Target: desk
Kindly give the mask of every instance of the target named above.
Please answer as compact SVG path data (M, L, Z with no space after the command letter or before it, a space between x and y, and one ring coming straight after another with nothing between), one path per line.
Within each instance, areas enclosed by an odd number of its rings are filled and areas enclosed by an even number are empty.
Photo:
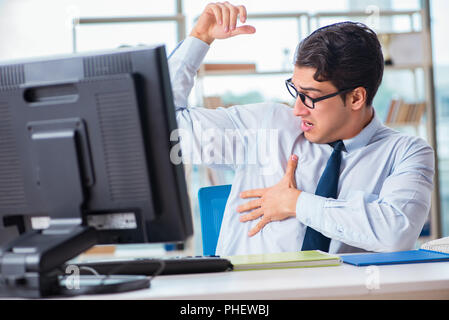
M79 296L73 299L185 299L189 300L202 299L206 300L213 299L233 300L240 299L254 300L291 299L449 299L449 262L430 263L382 266L376 267L357 267L345 264L337 267L303 268L271 270L246 271L185 275L157 276L152 282L151 288L132 292L110 295Z

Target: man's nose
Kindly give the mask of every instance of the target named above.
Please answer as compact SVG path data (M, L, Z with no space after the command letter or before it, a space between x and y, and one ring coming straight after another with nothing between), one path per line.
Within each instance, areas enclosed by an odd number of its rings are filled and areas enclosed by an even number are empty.
M310 109L304 105L304 104L300 98L298 97L296 100L293 112L295 116L305 116L310 114Z

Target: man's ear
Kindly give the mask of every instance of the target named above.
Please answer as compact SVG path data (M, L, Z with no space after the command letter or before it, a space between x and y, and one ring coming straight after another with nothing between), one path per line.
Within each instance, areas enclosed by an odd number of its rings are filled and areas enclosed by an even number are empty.
M358 87L348 94L346 100L347 105L351 107L352 110L357 111L366 106L367 93L365 88L363 87Z

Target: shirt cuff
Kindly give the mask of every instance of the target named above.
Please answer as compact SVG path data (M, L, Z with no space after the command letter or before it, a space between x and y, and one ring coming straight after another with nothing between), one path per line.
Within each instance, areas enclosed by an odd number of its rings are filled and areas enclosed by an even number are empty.
M302 223L318 231L323 229L323 213L327 199L316 195L305 192L301 192L296 204L296 218Z
M170 57L170 59L180 59L184 61L189 63L190 66L196 70L199 69L210 47L207 43L195 37L189 36L181 43L180 47L177 47Z

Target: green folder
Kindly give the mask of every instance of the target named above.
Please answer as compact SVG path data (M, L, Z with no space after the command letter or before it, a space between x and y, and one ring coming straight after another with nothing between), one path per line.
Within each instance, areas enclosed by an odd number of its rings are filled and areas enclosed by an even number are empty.
M223 257L230 260L234 267L234 271L247 270L276 269L287 268L313 267L336 266L342 265L341 258L338 256L329 254L318 250L312 251L291 252L275 253L263 254L241 255Z

